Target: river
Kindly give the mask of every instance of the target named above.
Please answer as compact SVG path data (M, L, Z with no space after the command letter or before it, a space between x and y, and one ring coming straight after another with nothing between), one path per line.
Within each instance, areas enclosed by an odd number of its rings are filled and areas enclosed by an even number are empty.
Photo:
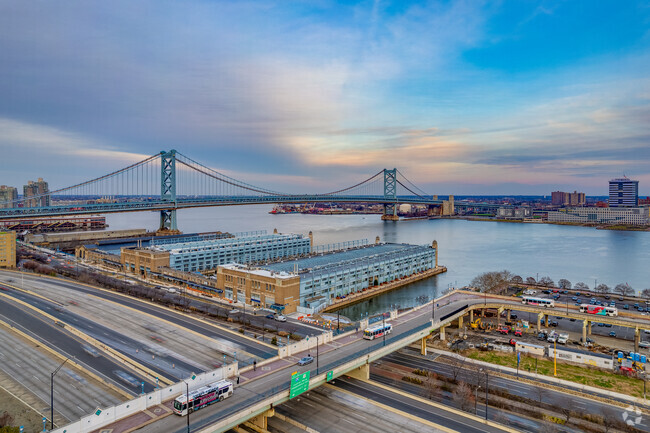
M270 206L256 205L189 209L178 211L178 228L184 232L228 231L233 232L261 230L308 234L313 231L315 245L366 238L372 243L377 235L383 241L430 245L435 238L439 247L439 264L447 266L448 272L410 285L341 311L351 318L383 311L395 305L406 307L415 305L419 296L430 296L449 287L460 287L466 285L479 273L506 269L524 278L548 276L556 282L563 277L574 283L581 281L593 287L596 281L613 287L617 284L626 282L636 290L650 288L650 232L597 230L592 228L570 226L469 221L450 219L382 222L379 215L311 215L295 214L269 215ZM110 230L137 228L156 229L159 221L159 213L147 212L106 215Z

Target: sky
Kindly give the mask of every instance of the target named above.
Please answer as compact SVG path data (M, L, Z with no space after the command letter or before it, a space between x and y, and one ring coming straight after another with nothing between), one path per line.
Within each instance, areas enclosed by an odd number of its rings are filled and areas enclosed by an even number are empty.
M554 190L582 191L590 195L607 195L607 180L624 175L639 180L640 194L650 195L650 1L380 1L297 0L293 1L132 0L94 1L81 0L35 1L0 0L0 183L19 187L41 176L55 189L85 181L172 148L210 167L254 185L287 192L324 192L356 183L386 168L396 167L417 186L432 194L549 194Z

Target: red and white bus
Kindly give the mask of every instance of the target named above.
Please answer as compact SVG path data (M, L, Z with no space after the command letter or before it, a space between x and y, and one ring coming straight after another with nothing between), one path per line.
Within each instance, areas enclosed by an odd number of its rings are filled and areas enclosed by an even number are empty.
M599 315L606 316L617 316L618 314L617 308L615 307L596 305L584 304L580 304L580 312L583 313Z
M526 296L522 298L522 303L525 304L550 308L554 307L554 301L551 299L540 298L534 297Z
M187 394L182 394L174 400L173 406L173 410L177 415L184 416L197 410L228 397L232 395L234 389L232 381L222 380L221 381L213 383L195 390ZM188 403L189 396L189 405Z
M392 330L392 324L379 324L368 328L364 330L363 334L363 338L366 339L372 340L379 337L383 336L385 334L389 334Z

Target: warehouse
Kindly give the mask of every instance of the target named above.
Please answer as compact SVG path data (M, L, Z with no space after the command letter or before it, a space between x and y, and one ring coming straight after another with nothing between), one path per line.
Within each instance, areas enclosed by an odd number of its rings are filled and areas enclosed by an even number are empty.
M299 306L307 310L318 310L332 301L358 291L393 281L434 268L436 264L436 250L433 245L426 246L386 243L375 244L327 254L314 254L308 257L259 266L253 269L236 264L219 266L217 272L217 286L225 291L224 296L229 299L271 307L288 313L297 311Z

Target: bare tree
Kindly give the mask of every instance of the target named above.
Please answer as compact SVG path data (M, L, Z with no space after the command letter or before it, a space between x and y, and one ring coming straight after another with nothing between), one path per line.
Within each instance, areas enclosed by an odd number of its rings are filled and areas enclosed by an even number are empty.
M558 429L556 425L546 422L541 422L539 432L542 433L557 433Z
M647 299L650 299L650 288L646 288L648 289L643 289L641 292L641 296Z
M526 279L526 283L530 285L536 285L537 283L536 279L533 277L527 277Z
M455 382L456 382L458 377L460 373L463 369L465 365L465 360L463 359L459 359L454 357L449 360L449 365L451 368L452 375L454 383Z
M599 293L603 294L611 292L611 291L610 287L605 284L601 283L602 284L597 285L594 290Z
M475 400L472 389L468 384L464 382L460 382L456 387L452 394L452 398L455 402L459 404L460 408L464 411L468 411L473 410Z
M616 293L618 293L624 296L630 296L634 295L634 290L626 283L620 283L615 286L614 291Z
M572 285L570 281L566 279L560 279L558 282L558 287L561 289L567 289L565 290L571 289Z
M589 286L583 282L579 282L574 285L574 289L576 290L583 291L587 291L589 290Z
M562 399L557 403L556 407L561 414L565 417L565 425L568 425L569 422L574 413L572 409L573 407L573 402L568 399Z
M602 423L603 427L606 433L612 430L618 423L618 415L611 407L605 406L601 408Z
M506 289L514 274L506 270L501 271L495 271L482 273L476 277L471 281L470 285L479 289L479 291L484 292L498 293Z
M543 401L544 397L548 396L548 392L545 387L538 386L534 388L534 392L539 405L541 408Z
M523 283L523 280L521 276L517 275L516 275L512 277L511 282L514 284L519 284Z
M442 395L442 391L440 387L438 382L438 378L437 374L433 372L429 372L429 374L424 383L423 395L427 398L431 400L438 400Z
M547 276L540 278L539 284L540 284L546 287L552 287L554 284L553 280L549 277Z

